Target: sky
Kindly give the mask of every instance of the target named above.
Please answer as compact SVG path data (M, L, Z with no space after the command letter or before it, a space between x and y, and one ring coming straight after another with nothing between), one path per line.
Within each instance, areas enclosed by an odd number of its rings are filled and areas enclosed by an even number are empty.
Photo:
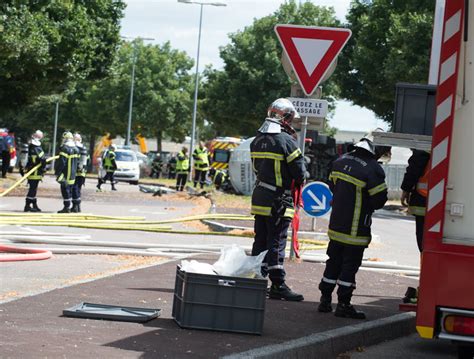
M127 37L140 37L154 39L147 42L154 43L161 43L169 41L174 48L185 51L192 58L196 60L199 24L200 6L196 4L188 4L180 3L176 0L125 0L127 6L122 23L121 35ZM266 16L274 12L285 1L281 0L211 0L215 2L227 3L226 7L205 5L203 9L202 32L199 63L200 70L204 69L205 65L211 64L215 68L223 68L223 63L219 56L219 47L229 43L228 34L239 31L252 24L254 19ZM350 130L367 131L379 126L387 127L382 121L377 120L372 112L358 106L353 106L348 102L339 100L333 117L330 121L330 125L341 130ZM343 22L349 6L350 0L313 0L314 5L331 6L335 9L336 15ZM204 2L212 2L208 0L200 0Z

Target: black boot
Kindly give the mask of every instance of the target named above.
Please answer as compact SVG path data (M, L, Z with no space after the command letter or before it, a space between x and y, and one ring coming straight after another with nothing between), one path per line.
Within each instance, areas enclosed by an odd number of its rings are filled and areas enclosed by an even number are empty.
M417 304L418 294L418 293L417 289L412 287L408 287L404 297L403 299L403 303Z
M36 200L32 200L32 212L41 212L41 210L38 206L37 204L37 200L35 199Z
M103 191L101 190L101 186L103 183L104 182L100 179L99 178L98 183L96 187L98 192L99 192Z
M336 308L335 315L335 316L339 317L355 319L366 319L366 316L364 312L356 310L351 304L339 303L338 304Z
M321 296L320 303L318 307L318 312L324 313L328 313L332 312L333 309L331 303L331 297L323 296Z
M31 207L32 201L30 199L26 199L25 202L24 212L32 212L32 208Z
M111 188L112 191L117 191L117 190L114 183L113 185L112 183Z
M284 283L280 285L272 284L272 285L268 294L269 298L273 299L277 299L291 301L303 301L304 299L303 295L294 292Z
M69 201L67 202L63 202L64 206L65 207L61 210L57 212L59 213L70 213L71 211L69 207L70 206L70 202Z
M318 311L322 313L328 313L332 312L333 309L331 304L332 300L332 294L334 289L336 285L335 283L329 283L326 278L326 282L323 278L318 287L321 292L321 296L320 303L318 307Z
M79 202L77 205L77 213L81 213L81 205Z
M78 209L79 205L75 203L74 203L70 211L72 213L79 213L79 207Z

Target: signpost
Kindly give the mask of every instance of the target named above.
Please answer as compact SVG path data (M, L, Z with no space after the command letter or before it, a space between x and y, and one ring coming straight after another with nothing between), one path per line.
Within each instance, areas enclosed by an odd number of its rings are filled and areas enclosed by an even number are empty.
M337 57L351 36L350 29L285 25L279 24L275 26L275 31L284 51L283 64L285 70L292 79L296 78L306 96L310 98L320 83L328 78L335 69ZM300 141L300 147L304 156L305 151L305 144L306 132L309 123L308 118L316 120L316 124L310 124L312 129L322 130L324 126L324 118L327 113L327 102L325 108L323 102L312 102L313 100L302 98L289 98L304 118L301 124ZM306 201L313 202L312 207L322 207L324 198L328 198L327 194L320 198L312 190L307 192L309 197ZM294 258L294 246L292 244L289 258ZM316 213L322 213L319 208ZM295 241L297 237L293 235Z
M316 181L315 182L311 182L305 185L302 191L303 209L309 216L314 217L320 217L326 214L331 210L331 206L332 194L330 190L328 185L322 182Z
M306 26L284 25L275 25L275 31L295 73L299 82L307 96L311 95L324 77L350 37L352 32L348 29L340 28L310 27Z

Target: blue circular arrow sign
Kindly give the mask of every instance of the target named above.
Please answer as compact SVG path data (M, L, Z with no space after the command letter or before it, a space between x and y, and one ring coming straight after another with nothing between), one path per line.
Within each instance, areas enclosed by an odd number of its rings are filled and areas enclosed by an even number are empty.
M322 182L315 181L317 182L312 182L305 185L302 191L303 209L309 216L318 217L322 216L329 212L331 208L332 193L331 192L328 185Z

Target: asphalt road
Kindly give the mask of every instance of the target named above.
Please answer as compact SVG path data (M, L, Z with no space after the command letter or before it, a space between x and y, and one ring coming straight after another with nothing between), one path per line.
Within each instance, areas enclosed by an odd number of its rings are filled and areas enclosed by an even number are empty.
M355 351L340 355L338 359L396 359L442 359L457 358L456 348L450 341L436 340L427 340L421 338L415 334L410 336L387 342L371 347L365 348L361 348L360 351Z

